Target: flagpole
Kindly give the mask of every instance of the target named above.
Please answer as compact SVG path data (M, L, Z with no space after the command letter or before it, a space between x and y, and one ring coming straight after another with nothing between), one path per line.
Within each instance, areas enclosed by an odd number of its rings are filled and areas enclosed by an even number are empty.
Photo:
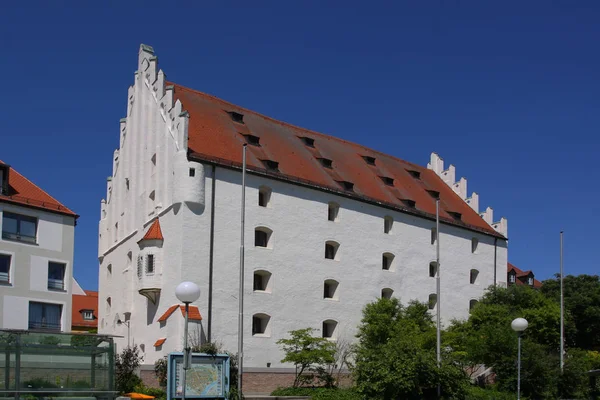
M238 296L239 300L238 335L238 379L237 383L238 399L242 400L242 384L243 362L243 314L244 278L244 259L245 255L244 242L245 214L245 197L246 175L246 158L247 144L243 144L242 180L241 213L240 263L239 288Z
M436 294L437 316L436 314L437 322L437 344L436 348L437 352L437 360L438 368L442 367L441 366L441 298L440 275L440 246L439 235L440 231L439 222L439 197L436 201L436 271ZM442 397L441 396L441 387L438 383L438 398Z
M564 303L563 280L564 275L563 272L563 230L560 233L560 363L561 373L563 372L564 364Z

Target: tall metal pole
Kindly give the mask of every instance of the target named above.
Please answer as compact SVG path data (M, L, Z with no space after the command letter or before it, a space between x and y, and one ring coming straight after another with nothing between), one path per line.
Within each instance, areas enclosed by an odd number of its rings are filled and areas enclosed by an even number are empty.
M517 395L517 400L520 400L520 393L521 373L521 338L522 332L518 332L518 368Z
M188 346L188 323L189 307L189 303L185 302L185 311L184 334L184 346L183 369L183 375L181 380L182 382L182 400L186 400L186 385L187 371L189 367L190 362L189 357L190 359L190 352Z
M560 363L561 373L563 372L564 362L564 303L563 280L563 230L560 233Z
M244 284L244 240L245 218L245 197L246 175L246 158L247 144L243 144L243 151L242 176L241 216L241 228L240 251L240 266L239 287L239 291L238 295L239 299L238 335L238 379L237 383L238 395L238 399L242 400L242 384L243 362L243 306Z
M440 274L440 244L439 235L440 231L439 222L439 197L436 201L436 271L436 293L437 313L436 317L437 321L437 344L436 348L437 352L437 360L438 368L442 367L441 366L441 297ZM437 393L438 391L438 398L441 397L441 387L438 383Z

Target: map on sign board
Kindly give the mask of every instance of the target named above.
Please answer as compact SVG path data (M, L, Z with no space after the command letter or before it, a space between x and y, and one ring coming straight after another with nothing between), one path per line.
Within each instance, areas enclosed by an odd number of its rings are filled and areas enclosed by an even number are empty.
M229 387L229 356L213 356L201 354L192 354L191 365L187 371L185 397L188 398L226 398ZM169 397L170 399L183 397L183 356L179 353L169 354Z

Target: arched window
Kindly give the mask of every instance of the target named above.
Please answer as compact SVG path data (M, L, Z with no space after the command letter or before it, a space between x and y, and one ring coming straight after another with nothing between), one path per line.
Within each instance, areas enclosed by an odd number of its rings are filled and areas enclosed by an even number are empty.
M428 304L430 310L436 309L435 308L437 304L437 295L432 293L432 294L429 295Z
M272 192L270 188L266 186L261 186L259 189L259 195L258 202L259 206L264 207L269 207L270 203L271 195Z
M331 221L336 221L338 220L339 210L339 204L338 204L334 202L330 202L328 205L328 220Z
M429 276L432 277L436 277L437 273L437 263L436 261L432 261L429 265Z
M337 260L339 259L338 254L340 244L334 241L327 241L325 245L325 258L328 259Z
M107 267L107 275L109 278L112 274L112 264L109 264Z
M327 338L334 339L336 335L337 321L333 320L324 320L322 324L322 336L323 338Z
M469 311L470 311L475 307L478 302L478 300L472 299L471 301L470 299L469 306Z
M271 239L272 231L269 229L265 227L259 227L255 229L255 245L256 247L260 247L271 248Z
M479 271L476 269L471 269L470 272L470 284L476 284L478 279Z
M338 298L337 289L338 291L339 282L335 280L331 279L325 280L323 297L324 299L328 299L337 300Z
M391 299L392 296L394 291L392 289L388 288L383 288L381 292L381 298L390 299Z
M391 216L388 216L384 217L384 233L389 234L391 233L394 221L392 217Z
M127 267L130 267L132 263L132 253L130 250L127 254Z
M253 283L253 287L254 291L263 292L271 292L271 287L270 283L271 277L271 273L265 270L258 270L254 272Z
M271 318L268 314L258 313L253 315L252 320L252 336L270 336L270 322Z
M106 312L109 313L110 313L112 302L111 297L107 297L106 302Z
M389 253L384 253L382 256L382 269L385 270L392 270L393 262L393 261L395 257L393 254Z
M471 247L472 253L476 253L478 246L479 240L475 237L471 239Z

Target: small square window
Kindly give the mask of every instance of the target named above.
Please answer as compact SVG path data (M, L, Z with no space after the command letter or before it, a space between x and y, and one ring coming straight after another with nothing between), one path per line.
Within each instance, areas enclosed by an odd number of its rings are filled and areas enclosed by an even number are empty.
M332 202L328 204L328 220L331 221L337 221L339 212L339 205L335 203Z
M229 111L228 113L230 116L233 122L244 124L244 115L240 113L233 111Z
M432 277L436 277L437 273L437 263L435 262L431 262L429 265L429 276Z
M318 158L318 159L321 163L323 167L330 169L332 169L333 168L332 161L331 159L323 158Z
M94 320L93 310L85 310L83 311L82 312L82 316L84 320Z
M388 216L387 215L384 219L384 233L389 234L391 233L394 221L392 217Z
M388 186L394 186L394 179L390 177L382 176L381 175L381 180Z
M376 165L376 159L374 157L368 156L363 156L363 158L368 165Z
M304 143L306 146L310 147L314 147L314 142L315 142L313 138L307 137L301 137L301 139Z
M63 290L65 289L64 285L64 281L66 265L67 264L55 262L48 262L48 280L47 285L48 289L53 290Z
M154 274L155 268L155 263L154 256L153 254L149 254L147 255L146 274Z
M420 180L421 174L419 171L413 170L407 170L408 173L414 178Z
M195 168L189 168L189 177L195 177Z
M476 253L478 246L479 241L478 240L477 238L472 238L471 241L471 249L472 253Z

